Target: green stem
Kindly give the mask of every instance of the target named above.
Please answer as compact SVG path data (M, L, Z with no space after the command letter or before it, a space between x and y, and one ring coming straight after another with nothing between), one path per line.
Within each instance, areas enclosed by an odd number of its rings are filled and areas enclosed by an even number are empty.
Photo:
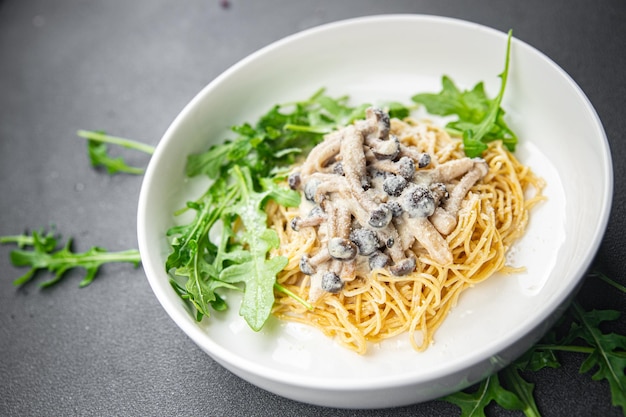
M313 306L308 302L302 298L285 287L275 282L274 287L277 291L284 293L285 294L286 294L300 303L306 308L311 311L313 310Z
M7 236L0 236L0 244L15 243L20 247L27 246L32 246L34 243L34 239L32 236L18 235L9 235Z
M109 135L101 132L82 130L78 130L77 133L78 136L89 140L113 144L121 146L125 148L137 150L151 155L155 152L155 147L133 140Z
M598 271L596 271L591 274L594 276L596 276L605 282L617 289L625 293L626 293L626 287L614 281L608 277L604 274Z
M324 134L329 133L330 130L327 128L321 128L313 126L301 125L290 124L286 124L284 127L285 130L289 130L297 132L302 132L318 134Z
M544 350L559 351L579 353L584 353L588 354L593 353L594 349L590 347L578 346L571 345L567 346L553 345L546 345L538 344L534 347L537 349Z

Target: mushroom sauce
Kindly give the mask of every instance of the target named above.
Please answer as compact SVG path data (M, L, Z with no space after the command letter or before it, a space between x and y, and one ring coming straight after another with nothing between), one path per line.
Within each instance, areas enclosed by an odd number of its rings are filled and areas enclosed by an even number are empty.
M304 195L299 211L308 215L291 220L291 228L296 231L306 227L315 227L321 244L319 252L303 255L300 261L300 270L311 277L310 299L315 301L324 291L334 293L341 291L345 282L355 280L357 269L364 268L371 270L386 268L392 275L401 276L413 272L417 267L416 251L425 251L432 260L442 266L452 263L452 255L445 239L455 228L461 203L471 187L487 174L488 166L483 159L466 157L439 164L431 155L403 142L391 132L390 116L381 109L371 107L366 110L366 118L327 135L322 143L313 148L302 165L289 176L289 185Z

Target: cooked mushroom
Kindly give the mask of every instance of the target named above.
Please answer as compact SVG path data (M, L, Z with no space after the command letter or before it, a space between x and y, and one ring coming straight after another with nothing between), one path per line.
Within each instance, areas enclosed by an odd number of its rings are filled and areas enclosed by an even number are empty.
M337 293L343 288L344 284L343 280L334 272L330 271L323 274L321 282L321 288L325 291L332 293Z
M424 168L431 164L431 158L430 154L419 151L411 147L400 144L400 155L405 156L410 158L418 164L418 168Z
M447 243L440 233L435 228L431 222L425 217L409 217L408 215L404 215L404 220L414 235L416 240L425 248L434 261L442 265L450 264L453 260L453 258Z
M306 218L296 217L291 220L290 224L291 228L295 231L299 231L303 227L312 227L317 226L321 224L325 221L327 216L322 208L318 205L315 205Z
M317 200L315 198L317 193L317 189L321 182L320 180L313 178L315 179L311 179L305 183L303 189L305 198L309 201L314 202Z
M488 165L483 159L472 160L472 168L468 170L451 192L449 197L444 204L444 208L447 212L456 214L460 207L461 202L468 192L469 190L478 180L486 175L488 171Z
M415 245L421 246L435 262L445 265L452 262L452 255L444 237L456 226L458 211L462 201L469 190L487 171L486 163L478 159L463 158L443 163L433 161L430 154L403 143L396 135L390 133L391 125L388 114L379 109L369 108L366 112L366 119L327 135L324 141L313 149L299 171L292 173L288 179L290 187L301 190L308 202L303 202L303 207L316 204L307 217L292 219L292 228L297 231L304 227L318 227L321 249L316 253L302 256L300 266L301 271L311 276L309 298L314 301L322 292L340 292L346 282L356 277L357 263L364 266L365 259L370 270L385 268L394 275L405 275L415 270L418 261L414 252Z
M470 189L478 180L486 175L488 171L488 165L483 159L473 159L471 167L454 187L445 200L442 206L437 208L431 218L432 223L441 234L448 235L453 231L457 223L458 212L462 201L465 197Z
M407 185L407 181L404 177L397 175L391 174L384 179L383 184L383 188L385 192L391 196L395 197L399 196Z
M370 148L372 152L377 159L386 159L395 160L399 156L400 152L400 142L397 136L391 134L387 140L383 140L377 139L367 140L366 143Z
M376 208L370 212L370 216L368 222L369 225L375 228L380 228L384 227L388 225L392 218L392 212L390 208L384 202Z
M423 185L418 185L412 184L402 195L400 203L403 209L411 218L416 217L423 217L425 218L431 216L435 210L436 206L434 197L430 189Z
M376 252L370 256L368 260L368 264L371 270L373 270L386 267L389 264L390 260L389 256L382 252Z
M388 225L388 226L381 230L377 231L379 241L383 242L385 251L391 258L394 264L402 262L406 257L405 253L405 249L402 245L397 242L401 241L399 234L394 224L392 223Z
M363 134L368 141L377 139L381 140L385 140L389 137L390 123L390 116L380 108L369 107L365 112L366 116L366 120L357 121L355 125Z
M366 222L373 227L384 227L388 224L392 217L391 209L384 203L377 203L372 197L372 193L365 192L361 189L355 191L351 189L347 178L337 175L316 173L311 175L308 182L304 187L305 199L319 203L325 200L327 195L335 195L336 199L341 202L340 206L344 207L362 222ZM307 184L312 184L308 190Z
M416 266L416 260L414 256L406 258L399 262L389 267L390 272L394 275L399 276L406 275L414 271Z
M350 260L355 258L358 250L356 245L354 243L347 239L339 237L334 237L328 240L328 251L330 255L334 258L338 260Z
M429 170L420 171L417 175L420 177L418 181L430 183L434 183L449 182L467 173L474 166L474 159L466 157L466 158L457 159L449 161Z
M317 254L312 257L306 254L301 257L299 265L302 272L308 275L313 275L316 271L318 266L326 262L331 259L331 256L327 249L321 249Z
M355 244L358 249L360 255L368 256L374 253L380 246L380 242L376 233L370 229L364 228L358 228L352 230L350 234L350 240Z
M293 190L295 190L300 187L301 181L301 176L300 172L292 172L288 177L288 183L289 187Z
M307 176L314 172L322 171L328 165L329 161L332 161L340 151L340 148L343 136L343 130L338 130L325 136L325 139L313 148L309 153L309 155L300 169L300 176Z
M373 160L371 163L371 167L376 170L398 175L404 178L408 181L411 181L416 171L414 162L411 158L404 156L397 161L385 160Z
M340 146L343 174L354 191L362 190L367 185L366 161L363 147L364 142L363 135L354 126L349 126L344 129L343 139Z

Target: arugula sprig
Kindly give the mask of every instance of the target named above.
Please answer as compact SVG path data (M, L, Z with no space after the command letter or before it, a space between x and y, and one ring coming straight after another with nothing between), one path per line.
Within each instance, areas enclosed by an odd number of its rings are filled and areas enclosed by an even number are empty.
M270 257L270 252L280 244L276 232L268 227L265 206L270 199L286 207L299 205L300 197L298 193L280 184L288 168L300 154L309 150L323 139L324 134L364 116L367 105L349 106L347 97L331 98L321 88L307 100L273 106L256 124L246 123L232 127L234 138L209 148L206 152L189 155L185 173L190 177L206 175L213 181L207 191L198 199L188 203L184 211L195 210L195 218L188 223L172 227L167 233L171 240L171 251L166 263L166 270L170 273L172 286L194 308L197 321L210 316L210 308L220 311L227 307L218 291L223 288L243 290L242 304L239 311L252 329L258 332L267 320L274 302L274 289L293 296L309 308L307 303L276 283L276 275L287 264L287 259L279 256ZM210 235L219 235L216 242L211 241Z
M512 31L509 31L508 36L504 71L499 76L501 80L501 85L497 96L490 100L485 91L483 82L477 83L471 90L461 91L448 76L442 76L442 90L438 93L424 93L413 95L412 100L416 103L424 105L427 111L432 115L449 116L454 115L458 118L446 124L446 129L453 135L462 136L465 154L470 157L479 157L487 148L487 143L496 140L502 140L507 149L513 152L518 141L516 134L511 130L504 119L505 112L501 107L509 72Z
M145 168L131 166L127 164L123 157L112 158L109 154L108 144L112 144L126 148L135 150L152 155L155 149L154 147L138 141L109 135L101 131L78 130L77 135L82 138L87 139L87 148L90 160L93 167L102 167L106 168L107 172L112 175L120 172L138 175L145 173Z
M536 372L546 368L557 368L561 366L557 356L558 352L573 352L586 356L579 369L580 374L595 371L592 375L592 380L606 380L609 384L613 406L620 407L626 416L626 336L614 333L603 333L601 327L603 323L618 320L621 316L620 312L613 310L596 310L586 311L575 301L562 319L541 341L518 359L498 373L487 378L477 385L442 398L441 400L457 405L461 411L461 417L474 417L485 416L485 408L493 401L506 410L519 410L527 417L537 417L541 415L534 398L535 385L527 381L522 374L526 372ZM589 277L598 277L626 294L626 288L599 272L591 272ZM569 325L565 335L560 338L557 334L557 329Z
M138 266L140 262L140 256L138 251L134 249L118 252L109 252L105 249L95 246L85 252L79 253L72 252L72 242L70 238L64 245L59 246L60 238L51 231L42 231L34 231L30 234L13 235L0 237L0 244L7 244L12 243L17 244L18 248L10 252L10 259L13 265L19 267L31 267L25 274L13 281L14 285L19 286L31 281L38 272L46 270L54 273L54 277L41 283L41 287L48 287L60 281L70 269L82 268L86 271L86 275L79 284L80 288L89 285L94 279L103 264L115 262L127 262Z
M230 129L236 134L235 138L213 146L206 152L190 155L187 162L186 173L190 177L204 174L214 179L236 165L248 167L254 178L273 178L284 168L293 164L298 155L309 150L323 139L324 134L364 117L367 104L352 107L348 106L348 97L331 98L322 87L307 100L275 105L254 124L248 123L234 126Z
M515 370L507 368L498 374L493 375L485 379L472 391L467 390L458 392L447 396L442 399L458 406L461 411L461 417L485 417L485 409L491 402L495 402L503 408L510 411L518 410L523 412L528 417L539 417L540 415L532 395L533 385L522 379ZM515 388L511 390L504 388L499 379L502 374L511 377L516 384Z
M569 332L563 340L557 345L537 346L537 349L547 349L578 352L588 355L580 367L580 373L587 373L596 370L592 376L593 380L606 380L610 387L613 405L621 407L626 415L626 336L613 333L603 333L600 328L603 322L618 320L621 316L620 312L612 310L599 310L585 311L579 304L575 302L571 311L573 318ZM574 344L578 341L582 342L582 346Z

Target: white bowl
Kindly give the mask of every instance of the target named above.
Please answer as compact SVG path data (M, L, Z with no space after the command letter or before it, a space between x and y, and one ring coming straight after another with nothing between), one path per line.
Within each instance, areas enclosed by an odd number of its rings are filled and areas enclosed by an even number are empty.
M247 381L282 396L309 403L333 407L376 408L404 405L429 400L467 387L501 368L535 343L570 302L598 248L607 223L612 196L612 167L608 144L600 120L583 92L564 71L534 48L514 38L512 45L511 68L503 104L510 124L521 138L517 156L547 180L547 201L533 210L530 228L514 250L513 263L526 266L528 271L509 278L493 278L465 292L435 336L435 343L424 353L416 353L402 337L372 347L364 357L343 349L314 329L272 319L260 333L252 332L238 314L237 300L230 296L231 309L225 313L214 313L208 321L197 323L171 287L164 266L169 250L165 232L175 221L173 212L200 192L202 184L188 181L183 174L187 155L229 137L229 126L256 119L274 104L307 98L320 87L326 87L330 96L350 95L355 103L397 100L409 103L412 93L439 91L441 76L447 74L462 88L469 88L482 79L490 96L496 95L505 58L506 34L480 25L447 18L417 15L385 15L341 21L301 32L265 47L231 67L202 90L176 118L159 143L145 175L138 208L138 240L144 268L153 291L168 314L189 337L220 364Z

